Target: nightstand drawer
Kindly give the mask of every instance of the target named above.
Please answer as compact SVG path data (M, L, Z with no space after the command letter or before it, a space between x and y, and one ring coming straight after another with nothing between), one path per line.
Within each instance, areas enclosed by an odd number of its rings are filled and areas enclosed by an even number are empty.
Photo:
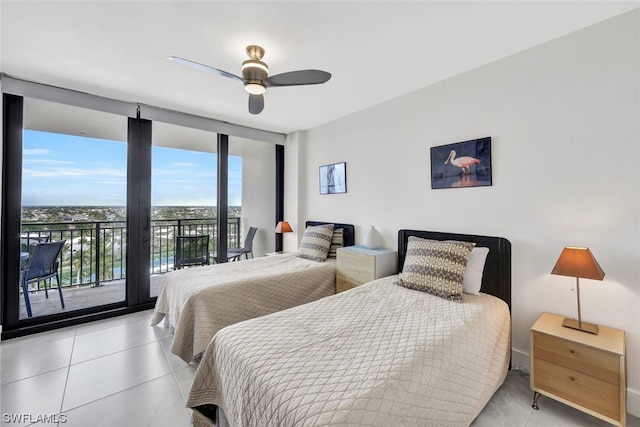
M534 339L535 357L585 374L618 386L620 382L620 360L619 356L600 350L580 344L544 334L538 333L533 333Z
M534 362L535 376L534 386L562 398L615 420L620 420L620 390L618 386L567 368L536 358Z

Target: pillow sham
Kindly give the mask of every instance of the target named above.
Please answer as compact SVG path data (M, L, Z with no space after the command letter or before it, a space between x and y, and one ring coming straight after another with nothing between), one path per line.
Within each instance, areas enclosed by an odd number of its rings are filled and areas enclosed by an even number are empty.
M464 274L469 257L475 243L452 241L440 241L423 239L412 236L408 240L407 250L405 260L398 285L408 288L426 292L454 302L462 302L462 295Z
M298 252L298 256L307 259L315 261L322 262L326 260L332 239L334 224L322 224L324 225L310 226L305 229Z
M489 248L483 247L474 247L471 252L469 257L464 275L463 284L463 292L469 294L478 295L480 292L482 281L484 267L489 250Z
M328 252L327 258L337 258L337 249L344 246L344 230L345 229L341 228L334 229L333 234L330 246Z

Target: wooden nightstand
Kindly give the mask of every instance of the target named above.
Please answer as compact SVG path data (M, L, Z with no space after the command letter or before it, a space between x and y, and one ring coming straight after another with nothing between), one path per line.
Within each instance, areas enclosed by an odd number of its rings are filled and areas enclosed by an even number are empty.
M618 426L626 426L626 384L625 361L625 332L617 329L600 326L598 335L562 327L563 317L544 312L532 327L530 334L530 384L534 394L533 408L538 410L537 403L540 393Z
M348 290L370 281L397 273L397 256L395 251L384 249L371 249L361 246L349 246L337 249L337 263L336 292L340 292Z

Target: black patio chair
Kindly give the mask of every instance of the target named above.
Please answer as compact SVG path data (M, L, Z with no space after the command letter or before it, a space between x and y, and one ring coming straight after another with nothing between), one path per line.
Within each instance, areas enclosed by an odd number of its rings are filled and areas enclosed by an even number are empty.
M49 242L49 236L37 235L39 236L31 235L21 236L21 269L25 269L29 256L32 255L38 243L45 243Z
M228 260L239 260L243 254L247 260L250 253L253 259L252 247L254 238L257 231L257 227L250 227L245 240L243 247L239 248L228 248Z
M58 259L66 240L53 242L45 243L38 243L29 258L26 267L21 270L21 283L28 317L32 317L32 313L29 296L29 284L35 282L40 290L40 281L44 281L45 296L48 298L48 289L51 283L49 279L55 277L56 280L62 308L65 308L60 279Z
M184 235L176 237L176 245L174 257L174 269L179 269L186 266L205 265L210 264L209 249L209 235Z

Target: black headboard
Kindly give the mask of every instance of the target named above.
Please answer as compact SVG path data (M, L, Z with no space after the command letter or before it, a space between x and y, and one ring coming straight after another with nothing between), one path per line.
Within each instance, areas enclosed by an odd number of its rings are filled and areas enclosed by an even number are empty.
M408 238L414 236L421 238L435 240L453 240L469 242L474 242L479 247L485 247L489 248L489 253L486 260L483 275L481 291L485 293L493 295L503 300L511 307L511 243L505 238L439 232L408 230L400 230L398 236L398 259L399 271L402 271L403 266L406 254Z
M355 235L354 231L355 227L351 224L346 224L326 222L314 221L308 221L305 223L305 227L310 226L322 225L327 224L334 224L334 229L341 228L345 230L343 232L344 246L353 246L355 243Z

